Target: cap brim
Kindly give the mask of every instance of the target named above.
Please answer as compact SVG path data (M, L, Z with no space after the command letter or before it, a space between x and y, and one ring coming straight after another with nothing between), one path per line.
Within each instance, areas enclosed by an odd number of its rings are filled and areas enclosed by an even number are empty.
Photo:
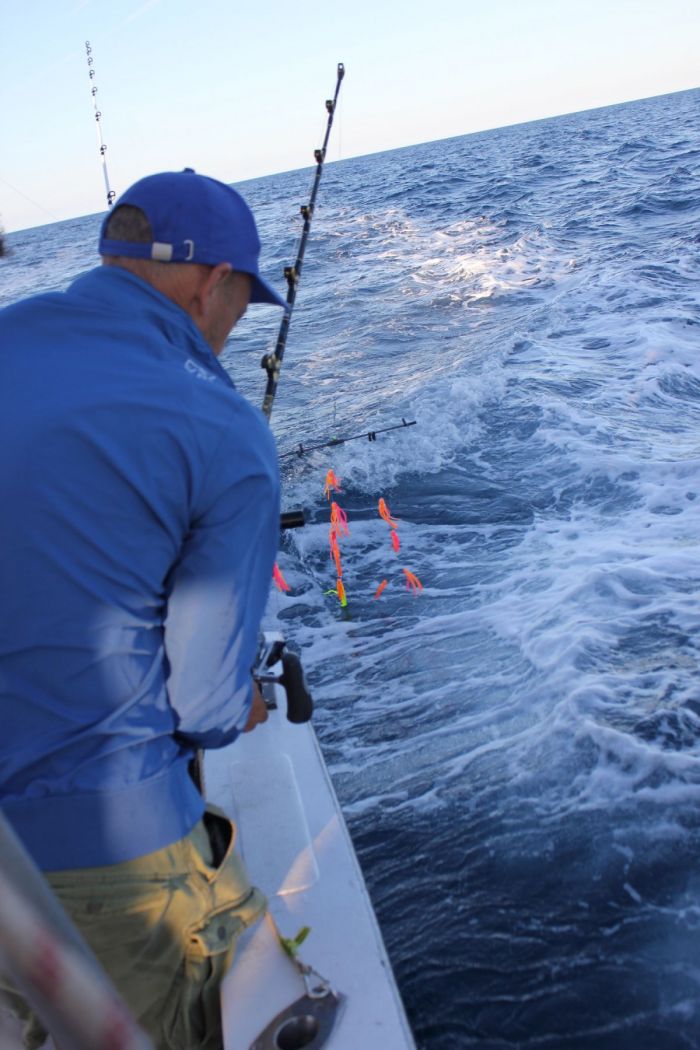
M264 303L281 306L286 310L292 309L286 300L274 290L272 286L259 275L251 275L252 283L250 303Z

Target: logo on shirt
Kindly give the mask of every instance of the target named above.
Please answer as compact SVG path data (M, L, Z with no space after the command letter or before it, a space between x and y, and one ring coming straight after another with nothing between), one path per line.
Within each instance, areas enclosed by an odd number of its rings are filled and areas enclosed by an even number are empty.
M214 381L215 376L202 367L200 366L190 359L185 362L185 369L196 378L208 381Z

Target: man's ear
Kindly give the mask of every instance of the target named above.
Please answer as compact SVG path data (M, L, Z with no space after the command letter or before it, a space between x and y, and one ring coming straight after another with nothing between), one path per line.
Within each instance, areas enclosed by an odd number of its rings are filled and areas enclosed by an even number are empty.
M232 271L231 265L225 261L208 270L207 274L204 280L199 284L193 297L199 310L201 316L206 316L210 305L221 285Z

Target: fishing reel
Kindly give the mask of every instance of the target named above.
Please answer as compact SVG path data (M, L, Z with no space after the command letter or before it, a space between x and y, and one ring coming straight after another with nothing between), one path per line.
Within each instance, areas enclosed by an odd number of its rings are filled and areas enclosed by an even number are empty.
M287 649L286 642L279 632L263 632L253 672L253 677L259 686L268 710L277 709L279 693L283 690L286 695L287 707L287 718L291 723L299 724L310 721L313 711L313 700L306 684L301 663L298 656Z

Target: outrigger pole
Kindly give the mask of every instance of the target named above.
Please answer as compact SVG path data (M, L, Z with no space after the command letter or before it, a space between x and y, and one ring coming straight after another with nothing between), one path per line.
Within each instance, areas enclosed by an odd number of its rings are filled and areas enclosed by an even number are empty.
M337 67L337 80L333 99L328 99L325 104L328 115L328 119L325 136L322 147L314 151L314 156L317 166L309 204L300 206L304 223L294 266L285 267L284 274L287 284L287 309L281 323L276 345L274 351L263 356L261 363L267 374L267 382L262 410L266 417L270 418L279 378L289 328L291 321L291 313L294 304L318 189L320 181L339 91L345 72L344 64L339 63Z
M106 161L106 153L107 147L103 140L101 125L101 113L98 107L96 98L98 90L97 86L93 83L91 90L95 115L97 133L105 186L107 202L108 208L111 207L117 194L110 187ZM96 74L93 66L92 49L89 41L85 41L85 45L89 70L89 77L93 82Z

